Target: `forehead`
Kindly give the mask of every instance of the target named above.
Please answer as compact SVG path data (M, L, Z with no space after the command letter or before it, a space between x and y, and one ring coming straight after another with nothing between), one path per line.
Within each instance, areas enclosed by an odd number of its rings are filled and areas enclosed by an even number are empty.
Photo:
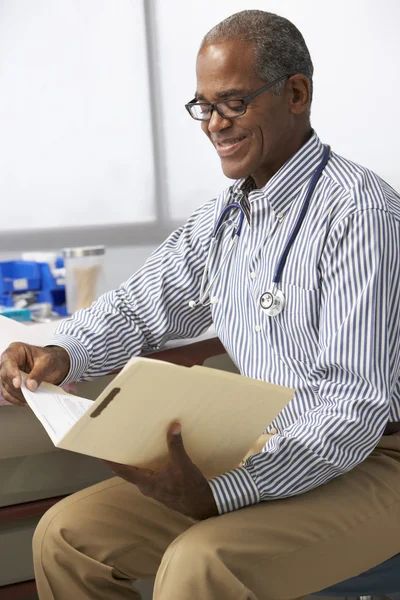
M197 92L211 100L210 96L217 94L222 90L229 89L252 90L257 85L262 85L262 80L258 78L254 72L253 63L253 49L251 45L236 41L227 41L208 45L200 49L197 58L196 66L197 86Z

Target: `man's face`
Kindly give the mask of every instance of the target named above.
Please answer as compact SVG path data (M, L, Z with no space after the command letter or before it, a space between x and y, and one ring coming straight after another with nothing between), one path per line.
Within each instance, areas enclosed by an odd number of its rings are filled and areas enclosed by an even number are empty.
M210 120L201 123L202 128L213 144L220 158L223 172L228 178L237 179L251 175L258 187L262 187L282 165L288 159L287 152L295 125L295 121L290 109L287 92L280 96L273 96L269 90L258 96L248 104L246 114L232 119L222 118L215 109ZM214 103L218 101L244 97L267 83L258 77L253 71L253 51L251 46L237 41L229 41L205 46L200 51L197 58L196 72L197 76L197 91L196 96L199 101Z

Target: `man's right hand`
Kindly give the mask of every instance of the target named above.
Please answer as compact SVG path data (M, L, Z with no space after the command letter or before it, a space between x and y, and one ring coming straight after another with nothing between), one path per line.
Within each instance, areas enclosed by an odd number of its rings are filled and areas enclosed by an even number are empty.
M4 399L9 402L16 405L22 406L26 405L21 389L21 384L22 380L20 370L27 373L26 385L29 390L35 391L43 381L55 384L60 384L66 377L70 369L70 360L68 352L63 348L58 346L40 347L20 342L14 342L1 355L0 377L1 385L1 394Z

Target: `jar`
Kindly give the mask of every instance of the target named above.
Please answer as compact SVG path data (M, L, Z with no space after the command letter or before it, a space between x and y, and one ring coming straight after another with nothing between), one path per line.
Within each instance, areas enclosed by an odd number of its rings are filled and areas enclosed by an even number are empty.
M72 314L80 309L90 307L93 302L97 299L102 292L104 287L104 262L105 246L86 246L88 247L66 248L63 249L63 253L66 276L66 292L67 310L68 314Z

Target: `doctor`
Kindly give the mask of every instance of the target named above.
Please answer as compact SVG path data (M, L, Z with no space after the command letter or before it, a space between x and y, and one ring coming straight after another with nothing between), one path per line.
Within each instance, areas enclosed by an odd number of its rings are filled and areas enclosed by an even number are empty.
M2 394L13 403L21 403L19 367L29 370L31 390L43 380L60 383L110 372L143 350L157 348L170 338L197 336L214 323L221 341L243 374L296 388L295 398L270 427L267 445L236 469L206 482L186 453L179 425L173 425L168 433L170 464L163 472L154 473L120 465L110 465L118 476L65 499L43 517L34 538L35 573L41 600L137 598L130 580L156 576L155 600L264 600L297 598L357 574L400 552L400 435L399 369L400 364L399 195L375 174L326 149L310 126L313 66L301 33L287 20L267 12L252 10L235 14L212 29L203 40L197 59L197 90L187 109L198 122L218 154L224 174L233 180L232 187L198 209L128 281L61 325L50 347L42 349L15 342L2 356ZM274 315L267 313L272 298L264 294L280 292L285 305ZM223 217L210 260L210 248L219 216L230 203L237 203ZM310 193L310 184L327 151L326 160ZM277 267L286 251L286 259L276 279ZM365 93L371 93L372 82L365 81ZM339 83L332 80L332 93L337 93Z

